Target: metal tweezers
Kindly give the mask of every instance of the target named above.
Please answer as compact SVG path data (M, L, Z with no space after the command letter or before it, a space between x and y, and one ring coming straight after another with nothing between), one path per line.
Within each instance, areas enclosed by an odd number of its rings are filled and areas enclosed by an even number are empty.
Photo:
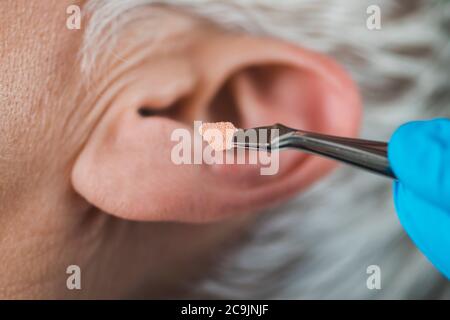
M275 125L248 129L240 129L233 135L233 147L254 150L264 150L269 152L274 150L295 149L309 153L322 156L355 166L392 179L397 179L390 166L387 155L387 143L383 142L334 136L293 129L280 124ZM257 132L256 139L248 139L250 129Z

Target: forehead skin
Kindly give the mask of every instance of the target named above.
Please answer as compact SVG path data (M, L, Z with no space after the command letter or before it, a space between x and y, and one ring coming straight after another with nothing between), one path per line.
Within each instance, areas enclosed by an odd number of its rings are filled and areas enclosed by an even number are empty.
M30 179L34 179L39 165L48 166L49 154L55 151L50 149L54 144L49 143L56 130L61 130L61 124L66 122L69 115L77 102L72 89L78 71L76 69L77 49L81 40L81 32L77 30L67 30L66 25L66 9L69 4L82 5L82 1L42 0L38 1L20 0L1 0L0 5L0 128L0 202L11 190L24 188L21 183L31 184Z

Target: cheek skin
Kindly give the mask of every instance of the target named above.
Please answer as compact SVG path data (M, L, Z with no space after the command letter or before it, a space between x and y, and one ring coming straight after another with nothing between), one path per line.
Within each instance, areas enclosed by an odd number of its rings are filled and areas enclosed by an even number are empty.
M69 219L63 221L61 213L70 212L70 208L83 208L83 204L73 198L62 169L67 163L65 156L70 156L71 146L64 143L64 123L77 104L77 92L72 85L75 81L76 52L81 38L79 33L69 33L65 26L65 11L68 1L17 1L0 1L0 190L0 273L0 297L36 297L43 294L45 288L50 295L52 291L49 279L54 277L57 269L61 268L60 262L65 259L55 248L55 243L65 243L66 236L77 226L77 222ZM46 267L53 264L53 268Z
M7 193L11 190L39 184L38 180L46 170L63 164L59 157L49 157L50 154L59 154L70 151L72 145L61 148L69 114L73 112L80 100L75 86L77 75L76 53L81 39L80 32L70 32L65 26L65 11L68 1L52 1L50 5L48 1L33 1L19 0L2 2L0 6L0 19L1 23L0 34L0 102L1 106L0 119L0 167L5 170L0 170L1 187ZM81 1L69 1L72 3L81 5ZM59 11L63 14L53 14ZM11 184L18 184L14 188ZM12 193L11 197L18 197Z

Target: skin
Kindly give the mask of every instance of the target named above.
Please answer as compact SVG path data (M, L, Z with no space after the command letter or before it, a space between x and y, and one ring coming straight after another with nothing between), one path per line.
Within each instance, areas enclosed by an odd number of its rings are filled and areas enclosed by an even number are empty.
M282 156L279 175L267 177L259 176L259 166L176 166L166 158L172 146L168 140L171 130L181 127L191 128L194 119L231 121L243 127L282 122L289 126L347 136L355 135L359 126L360 106L357 90L343 70L327 57L273 39L261 38L227 32L200 19L173 9L161 8L145 9L163 16L160 27L166 33L155 41L145 37L133 38L140 29L140 23L133 23L120 32L115 52L122 59L114 59L104 54L98 58L104 63L91 71L89 87L80 69L77 56L82 40L83 30L69 30L65 27L67 6L75 1L41 1L7 0L0 3L0 129L0 298L80 298L173 297L182 293L179 283L190 283L209 270L211 255L227 248L244 234L256 216L252 213L271 206L302 190L332 169L331 162L310 156L288 153ZM80 265L82 272L82 290L68 290L66 268L72 264ZM141 106L150 107L156 114L144 119L136 113ZM74 2L82 7L85 1ZM235 101L230 108L230 96Z

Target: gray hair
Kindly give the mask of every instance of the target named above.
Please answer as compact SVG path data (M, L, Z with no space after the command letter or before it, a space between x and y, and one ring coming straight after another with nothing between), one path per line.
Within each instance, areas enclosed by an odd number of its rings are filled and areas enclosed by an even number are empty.
M392 203L390 183L384 179L347 168L342 168L276 211L263 214L245 242L228 255L218 257L220 262L214 275L203 280L194 291L199 297L238 298L450 298L450 285L414 247L398 222ZM95 63L95 51L112 41L113 33L105 37L105 28L124 23L124 12L143 5L158 4L178 6L209 19L226 28L279 37L331 55L347 68L361 89L365 106L362 135L367 138L387 139L396 127L406 121L437 116L450 116L450 3L442 1L340 0L252 0L248 1L230 0L170 0L166 1L138 0L119 1L89 0L87 9L91 16L86 32L83 50L83 67L88 68ZM366 8L371 5L379 5L382 13L382 30L371 31L366 28ZM378 265L382 272L382 290L369 290L366 286L368 265Z

